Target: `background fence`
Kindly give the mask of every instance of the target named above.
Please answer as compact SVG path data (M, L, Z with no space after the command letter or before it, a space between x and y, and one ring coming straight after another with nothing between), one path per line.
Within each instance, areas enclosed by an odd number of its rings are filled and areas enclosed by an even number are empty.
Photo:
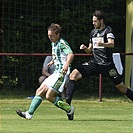
M11 90L23 90L21 91L35 90L38 86L38 79L41 74L42 65L46 54L51 52L51 48L50 43L47 36L47 28L52 22L61 24L63 28L63 32L62 34L63 38L67 40L70 44L75 54L76 53L82 53L84 52L79 50L79 46L83 43L88 44L90 30L93 28L92 23L92 19L91 14L97 9L102 9L106 14L106 24L111 26L114 29L116 45L113 52L125 52L125 17L126 11L125 9L126 5L125 1L121 0L86 0L0 0L0 49L0 53L2 53L0 57L0 89ZM78 81L78 88L80 92L87 93L92 93L96 94L98 89L99 76L96 75L84 80ZM103 78L103 92L112 93L116 94L114 87L108 78ZM73 67L82 62L88 60L89 57L85 56L76 56L72 65ZM28 55L24 54L17 56L6 54L7 53L28 53ZM32 53L40 53L37 57ZM122 57L123 66L124 64L124 57Z
M8 96L10 92L12 92L18 94L25 94L25 90L26 92L30 92L32 95L37 88L38 86L38 79L41 74L41 71L44 59L45 59L46 55L50 55L51 54L46 54L36 53L32 54L20 53L0 53L0 56L3 62L3 67L2 69L4 70L2 74L5 75L1 77L1 84L0 89L3 89L7 91L6 94L5 92L2 94L6 95L7 94ZM84 95L88 96L97 96L98 98L98 94L100 99L101 99L101 93L100 95L99 91L100 79L100 75L93 75L95 76L91 76L88 78L83 79L77 82L77 92ZM113 84L110 80L109 78L105 77L102 74L102 94L105 96L120 96L120 94L115 88ZM72 64L72 69L76 67L75 66L80 64L90 59L90 55L84 54L75 54L75 58ZM125 57L125 56L124 52L121 56L122 62ZM122 76L122 77L124 81L124 72ZM128 56L133 55L131 54L127 55ZM17 68L22 68L20 69Z

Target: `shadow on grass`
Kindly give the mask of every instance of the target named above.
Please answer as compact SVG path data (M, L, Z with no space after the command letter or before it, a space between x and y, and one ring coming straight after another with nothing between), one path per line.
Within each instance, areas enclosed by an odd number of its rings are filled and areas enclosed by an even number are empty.
M73 121L127 121L132 122L132 120L122 120L110 119L79 119L81 120L76 119Z
M35 90L28 90L14 89L12 90L0 89L0 99L24 99L28 97L34 96L35 94ZM89 94L91 93L85 93L80 91L76 91L73 96L73 99L76 100L87 100L91 99L92 100L97 100L98 102L99 98L98 91L96 94L96 92ZM102 99L103 101L101 102L104 102L103 98L108 99L117 99L126 100L126 101L128 100L125 96L120 93L114 94L107 94L103 93L102 95Z

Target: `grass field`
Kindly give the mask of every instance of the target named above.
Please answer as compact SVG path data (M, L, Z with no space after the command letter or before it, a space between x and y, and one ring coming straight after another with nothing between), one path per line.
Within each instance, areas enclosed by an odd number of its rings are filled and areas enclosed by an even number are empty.
M117 98L109 100L110 99L102 99L105 101L101 102L98 102L97 99L75 100L74 99L72 103L75 107L75 117L74 121L68 121L65 112L57 108L50 103L48 101L44 100L36 112L32 120L26 120L18 116L15 112L15 110L20 109L26 109L28 108L31 101L31 100L20 98L22 99L1 99L0 104L0 133L133 133L133 109L132 111L133 106L132 102L129 101L123 98L124 99L117 99Z

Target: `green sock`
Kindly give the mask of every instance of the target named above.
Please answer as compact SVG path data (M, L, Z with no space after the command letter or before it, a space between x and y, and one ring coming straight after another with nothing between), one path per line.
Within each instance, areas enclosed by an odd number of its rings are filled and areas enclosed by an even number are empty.
M54 104L56 106L62 109L62 110L66 110L64 111L69 112L71 108L71 106L67 103L63 101L62 100L61 98L57 96L55 99Z
M29 108L28 113L32 115L33 115L33 114L38 107L41 103L42 102L42 98L39 96L35 96L32 101Z

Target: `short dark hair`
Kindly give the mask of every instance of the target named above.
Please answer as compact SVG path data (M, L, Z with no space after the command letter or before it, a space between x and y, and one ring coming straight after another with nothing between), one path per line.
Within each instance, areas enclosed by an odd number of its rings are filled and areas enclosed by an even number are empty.
M48 28L48 30L54 31L57 35L59 32L61 34L62 27L58 24L52 23Z
M104 19L103 20L105 19L104 12L100 10L96 10L93 14L93 16L97 17L98 20Z

